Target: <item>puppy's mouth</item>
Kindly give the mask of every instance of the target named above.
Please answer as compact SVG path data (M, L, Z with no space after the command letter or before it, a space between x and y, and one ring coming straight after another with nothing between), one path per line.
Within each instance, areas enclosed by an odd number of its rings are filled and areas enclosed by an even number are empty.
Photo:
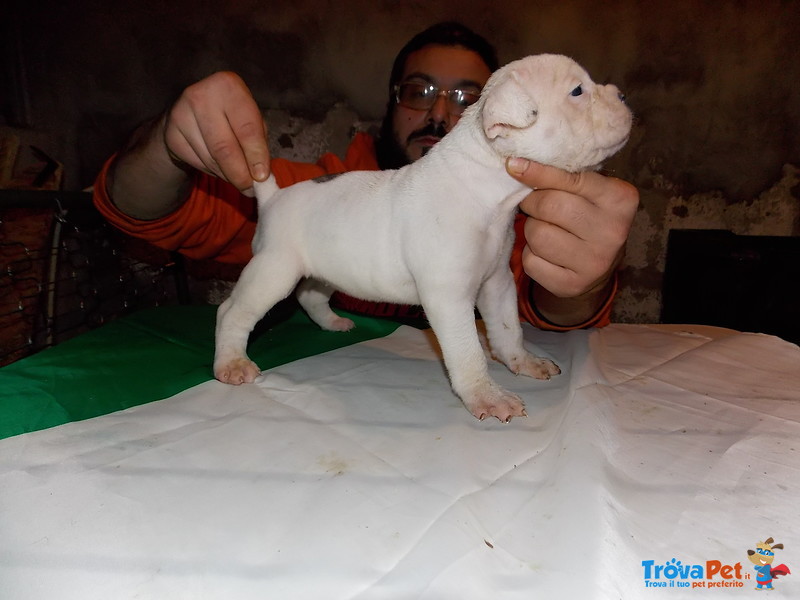
M615 143L607 146L597 147L593 156L593 160L590 164L578 165L569 165L566 170L587 170L598 171L602 169L603 163L606 159L614 155L626 145L629 139L629 134Z
M604 147L599 148L599 152L607 157L615 154L625 146L629 140L630 136L630 132L616 142Z

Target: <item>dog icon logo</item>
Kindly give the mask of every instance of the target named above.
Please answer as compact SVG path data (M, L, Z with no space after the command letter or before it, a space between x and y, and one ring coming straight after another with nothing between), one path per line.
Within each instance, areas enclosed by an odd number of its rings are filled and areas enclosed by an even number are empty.
M774 543L772 536L764 541L756 543L756 550L747 550L749 560L755 565L757 586L756 590L773 590L772 580L780 576L784 576L791 573L788 567L783 564L772 566L775 556L774 549L784 549L783 543Z

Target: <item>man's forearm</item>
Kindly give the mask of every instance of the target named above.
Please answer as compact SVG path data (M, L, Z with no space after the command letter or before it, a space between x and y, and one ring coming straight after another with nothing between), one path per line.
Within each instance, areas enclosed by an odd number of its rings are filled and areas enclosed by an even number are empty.
M190 179L189 170L171 158L163 139L163 116L145 123L138 128L126 146L115 159L108 173L107 190L111 199L119 210L132 217L143 220L151 220L163 217L180 207L186 200L189 190Z

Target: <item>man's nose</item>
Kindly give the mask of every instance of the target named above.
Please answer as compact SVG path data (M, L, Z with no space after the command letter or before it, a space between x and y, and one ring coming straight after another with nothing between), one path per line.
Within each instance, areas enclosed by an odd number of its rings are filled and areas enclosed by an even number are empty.
M448 107L448 101L445 95L441 93L436 99L434 103L429 110L428 115L429 120L434 123L442 123L447 122L449 116Z

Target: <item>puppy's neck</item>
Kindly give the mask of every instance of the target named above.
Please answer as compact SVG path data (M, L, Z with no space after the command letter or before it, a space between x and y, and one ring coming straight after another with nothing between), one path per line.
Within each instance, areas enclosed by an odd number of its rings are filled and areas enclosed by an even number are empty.
M453 129L417 163L427 163L431 168L426 168L428 176L435 176L434 173L454 173L462 183L462 187L469 190L475 195L482 197L487 206L497 206L510 196L527 188L509 175L505 167L506 158L495 151L487 139L480 124L477 111L467 111Z
M505 158L501 156L492 148L483 131L478 117L480 113L476 111L467 111L455 126L433 149L440 151L446 149L448 153L465 157L471 163L491 169L499 168L504 170Z

